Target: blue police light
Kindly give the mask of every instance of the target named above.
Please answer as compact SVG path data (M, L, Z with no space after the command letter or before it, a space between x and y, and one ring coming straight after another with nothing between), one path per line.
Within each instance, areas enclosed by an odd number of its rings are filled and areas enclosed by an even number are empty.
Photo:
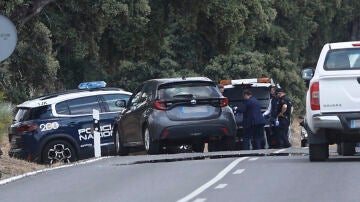
M102 81L94 81L92 82L85 82L81 83L78 85L78 89L92 89L106 87L106 82Z

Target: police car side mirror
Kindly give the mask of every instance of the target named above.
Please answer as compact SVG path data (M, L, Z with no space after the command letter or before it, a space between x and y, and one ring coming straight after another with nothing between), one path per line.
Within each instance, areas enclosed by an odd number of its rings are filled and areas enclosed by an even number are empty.
M126 101L124 100L118 100L115 102L115 106L123 108L127 107L126 106Z

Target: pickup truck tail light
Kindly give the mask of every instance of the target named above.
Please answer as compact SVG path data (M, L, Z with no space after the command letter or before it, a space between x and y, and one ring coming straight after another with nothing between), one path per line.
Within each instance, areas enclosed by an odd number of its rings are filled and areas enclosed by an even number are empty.
M319 94L320 96L319 89L319 82L316 82L312 83L312 84L310 88L310 99L311 109L314 110L320 110L320 102L319 98L320 100Z

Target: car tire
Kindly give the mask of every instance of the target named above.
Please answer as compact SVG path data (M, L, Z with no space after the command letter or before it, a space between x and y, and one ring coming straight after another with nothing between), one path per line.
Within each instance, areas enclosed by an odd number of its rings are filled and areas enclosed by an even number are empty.
M306 139L302 139L301 142L301 147L308 147L309 146L307 140Z
M235 146L236 142L235 141L235 137L225 136L227 137L224 137L221 141L222 146L221 150L226 151L233 151L235 150Z
M342 151L341 144L343 143L337 143L337 151L338 155L342 155L343 154Z
M124 156L128 155L129 151L129 149L123 146L123 143L118 129L115 129L114 137L115 153L117 155Z
M196 143L192 144L192 150L195 152L200 153L204 152L205 144L203 143Z
M213 152L220 151L221 150L220 145L221 147L221 143L220 140L211 140L213 141L209 141L208 144L208 150L209 152Z
M310 161L325 161L329 156L329 151L328 144L310 144L309 147L309 157Z
M143 138L144 142L145 150L148 154L159 154L160 150L160 145L158 141L154 141L152 138L149 130L148 127L145 127L143 134Z
M355 143L342 142L344 143L340 143L341 147L341 155L346 156L353 156L355 153Z
M42 162L45 164L64 163L68 163L73 162L77 160L77 155L75 150L73 146L68 142L64 140L55 140L46 144L46 145L42 151Z

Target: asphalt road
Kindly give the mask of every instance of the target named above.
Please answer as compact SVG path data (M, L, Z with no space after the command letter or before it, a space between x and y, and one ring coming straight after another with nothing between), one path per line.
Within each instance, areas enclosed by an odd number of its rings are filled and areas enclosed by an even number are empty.
M309 162L306 149L288 149L286 150L269 150L257 152L225 152L206 154L184 154L149 156L145 155L122 157L112 157L89 163L44 172L17 180L0 186L0 201L52 201L135 201L178 202L193 201L198 202L207 201L274 201L278 202L285 201L359 201L360 197L358 186L360 179L359 163L360 157L342 158L333 155L328 162L313 163Z

